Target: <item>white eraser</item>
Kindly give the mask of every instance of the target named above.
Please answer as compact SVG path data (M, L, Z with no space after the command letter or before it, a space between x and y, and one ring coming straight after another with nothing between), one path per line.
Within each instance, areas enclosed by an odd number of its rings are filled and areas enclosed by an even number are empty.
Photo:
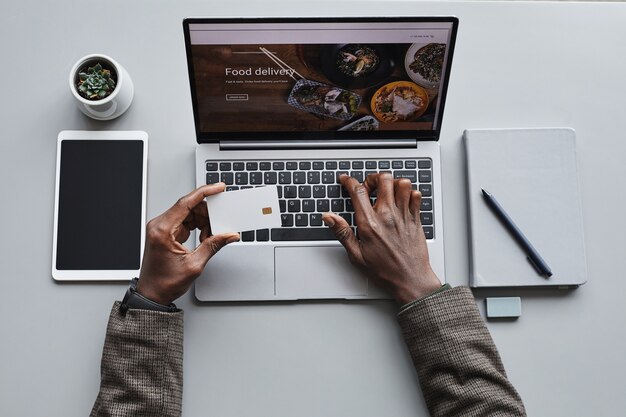
M488 297L486 299L487 317L492 318L516 318L521 316L521 297Z

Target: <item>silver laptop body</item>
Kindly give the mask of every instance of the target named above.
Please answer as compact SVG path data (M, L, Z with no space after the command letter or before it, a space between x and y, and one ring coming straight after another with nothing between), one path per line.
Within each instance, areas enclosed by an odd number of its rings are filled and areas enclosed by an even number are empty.
M366 276L351 265L343 247L335 240L329 239L319 222L318 204L312 211L305 208L309 195L286 198L287 187L306 188L330 193L336 182L330 183L330 175L341 171L359 175L389 170L397 176L410 176L415 185L427 195L423 220L432 267L440 279L445 283L440 150L438 141L457 25L456 17L392 18L185 19L184 28L198 146L196 152L196 186L225 179L230 190L276 182L281 190L284 229L242 233L242 241L223 248L209 263L195 285L195 295L199 301L248 301L314 299L365 299L388 298L387 294L370 284ZM286 175L295 181L298 172L312 184L281 184ZM297 239L308 228L324 237L319 240ZM298 226L286 223L289 216L307 224ZM341 210L350 219L349 202ZM342 196L327 199L334 205ZM300 211L291 211L296 201Z

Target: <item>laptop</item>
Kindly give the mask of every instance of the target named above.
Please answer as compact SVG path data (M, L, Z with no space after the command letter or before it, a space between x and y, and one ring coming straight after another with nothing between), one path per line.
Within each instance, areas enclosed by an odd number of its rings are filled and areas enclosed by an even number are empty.
M321 220L322 212L333 211L344 217L358 234L358 224L354 224L354 208L345 190L338 184L338 176L345 172L361 181L370 173L391 172L395 178L410 178L414 189L422 191L421 219L434 272L445 283L440 149L438 144L458 22L454 17L391 18L187 18L183 23L197 143L196 158L196 186L221 181L227 183L227 191L270 185L278 186L282 228L241 232L242 241L226 246L210 261L195 285L195 295L199 301L249 301L319 299L366 299L389 298L350 263L344 249Z

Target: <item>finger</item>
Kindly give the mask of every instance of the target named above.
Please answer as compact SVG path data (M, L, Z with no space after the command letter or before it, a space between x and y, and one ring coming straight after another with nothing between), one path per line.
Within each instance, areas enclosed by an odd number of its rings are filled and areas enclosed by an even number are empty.
M238 233L228 233L226 234L221 234L209 237L203 240L192 253L191 256L194 260L194 262L200 271L203 270L208 260L227 244L239 241L240 237Z
M324 213L321 218L327 226L333 231L339 242L343 245L347 252L351 262L361 265L365 265L364 264L359 242L348 223L342 217L332 213Z
M413 191L412 190L410 199L409 210L414 217L419 221L420 217L419 213L420 213L421 198L422 198L421 192L417 191Z
M340 178L341 184L348 192L353 204L356 213L361 215L366 218L370 218L373 213L368 190L364 185L360 183L354 178L343 174Z
M411 188L411 183L409 179L400 179L394 181L394 191L395 205L404 212L408 212L410 201L412 189Z
M382 204L386 205L390 205L394 204L394 181L393 176L389 173L381 173L374 175L369 175L366 179L367 188L372 191L376 189L377 197L377 205Z
M181 198L169 209L162 215L165 221L173 227L184 222L197 205L199 204L207 197L224 191L225 187L225 184L220 182L215 184L206 185L198 188Z

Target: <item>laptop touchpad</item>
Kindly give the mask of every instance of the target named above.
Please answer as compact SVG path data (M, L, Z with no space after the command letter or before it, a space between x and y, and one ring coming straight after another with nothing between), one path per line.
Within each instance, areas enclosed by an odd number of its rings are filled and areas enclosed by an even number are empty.
M354 296L366 296L368 292L367 278L355 267L350 263L343 247L331 246L333 247L275 247L275 254L276 294L278 297L297 298L340 298Z

